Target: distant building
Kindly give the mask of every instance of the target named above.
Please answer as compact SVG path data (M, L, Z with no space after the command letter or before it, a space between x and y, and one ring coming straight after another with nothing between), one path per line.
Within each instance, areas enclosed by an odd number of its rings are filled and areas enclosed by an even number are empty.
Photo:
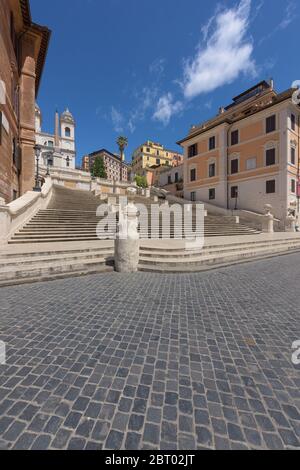
M21 196L27 191L33 189L35 178L35 149L34 107L42 75L51 33L47 27L41 26L33 22L31 17L29 0L0 0L0 7L0 197L7 203Z
M299 155L300 129L300 106L293 97L297 92L294 87L280 93L275 92L272 79L270 82L263 81L234 98L232 103L225 108L221 108L217 116L197 126L193 126L187 136L178 143L184 148L184 193L186 199L213 203L224 208L241 209L263 213L265 204L272 204L274 216L284 221L290 208L296 207L295 212L299 214L299 201L300 191L298 194L300 160Z
M125 182L129 181L129 166L126 162L122 162L119 155L114 154L105 149L101 149L87 155L83 157L82 162L82 170L86 171L91 172L96 158L98 157L103 159L104 164L108 180L115 181L121 181Z
M61 168L66 168L75 169L76 163L75 126L75 121L72 115L68 109L59 116L58 112L55 113L55 130L53 135L42 131L42 115L39 107L36 103L35 113L36 142L42 147L41 152L40 163L46 166Z
M184 167L182 163L181 165L171 168L166 168L160 172L158 183L159 187L168 191L172 194L183 199L184 194L183 171Z
M132 158L132 170L135 175L143 175L144 169L153 167L162 166L177 166L183 162L183 156L181 153L166 149L165 149L163 145L151 141L147 141L147 142L138 147L134 152Z

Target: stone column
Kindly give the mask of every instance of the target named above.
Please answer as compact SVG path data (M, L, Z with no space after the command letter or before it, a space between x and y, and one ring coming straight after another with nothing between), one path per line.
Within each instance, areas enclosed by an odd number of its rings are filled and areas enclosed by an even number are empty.
M139 249L140 243L139 238L138 227L137 208L133 203L129 203L124 209L119 212L119 230L115 242L115 270L120 273L132 273L138 271L139 255Z
M25 33L22 38L21 57L20 95L20 135L21 157L20 194L22 195L27 191L31 191L34 185L35 167L35 157L34 153L35 137L35 97L36 71L35 50L37 38L30 33Z

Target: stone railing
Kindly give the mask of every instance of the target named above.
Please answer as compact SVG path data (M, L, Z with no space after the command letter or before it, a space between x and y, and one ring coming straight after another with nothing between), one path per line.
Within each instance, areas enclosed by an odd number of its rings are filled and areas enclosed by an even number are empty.
M53 187L53 182L51 178L47 177L43 186L42 187L41 192L28 191L21 197L7 205L3 200L0 200L0 243L6 243L16 230L17 230L23 226L34 216L36 212L47 207L51 199Z
M203 202L206 214L215 215L231 218L237 223L243 222L248 225L259 230L261 230L266 233L271 233L282 230L282 225L280 220L275 218L272 214L272 207L267 204L266 206L266 213L262 214L245 210L229 210L209 203ZM176 197L166 190L158 188L152 188L150 193L154 196L163 198L172 203L184 204L191 203L191 201Z
M54 184L66 187L70 189L74 189L88 191L92 191L95 195L106 194L125 194L128 187L132 186L132 183L126 182L116 182L105 179L97 178L93 178L90 173L79 170L64 168L50 168L50 174ZM41 165L41 173L44 177L47 171L47 167Z

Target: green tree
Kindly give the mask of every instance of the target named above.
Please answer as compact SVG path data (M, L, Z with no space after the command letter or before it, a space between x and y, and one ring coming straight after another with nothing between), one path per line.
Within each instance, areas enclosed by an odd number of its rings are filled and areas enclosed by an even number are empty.
M96 157L91 172L93 177L96 177L106 179L107 177L107 176L104 163L103 158L99 157Z
M125 159L124 153L125 149L128 145L128 141L127 137L121 136L117 138L117 144L119 148L120 152L121 161L124 161Z
M142 176L136 175L135 178L136 185L141 188L148 188L148 184L146 176Z

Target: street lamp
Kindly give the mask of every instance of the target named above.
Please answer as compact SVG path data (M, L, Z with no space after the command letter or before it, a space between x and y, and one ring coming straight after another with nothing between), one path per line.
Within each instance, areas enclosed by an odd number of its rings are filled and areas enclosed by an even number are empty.
M53 164L53 156L54 152L53 150L47 154L47 169L46 176L50 176L50 161L52 162L51 167Z
M35 182L35 186L33 189L33 191L37 192L41 192L41 188L39 184L39 159L41 152L41 146L39 145L35 145L34 148L36 159L36 171Z

